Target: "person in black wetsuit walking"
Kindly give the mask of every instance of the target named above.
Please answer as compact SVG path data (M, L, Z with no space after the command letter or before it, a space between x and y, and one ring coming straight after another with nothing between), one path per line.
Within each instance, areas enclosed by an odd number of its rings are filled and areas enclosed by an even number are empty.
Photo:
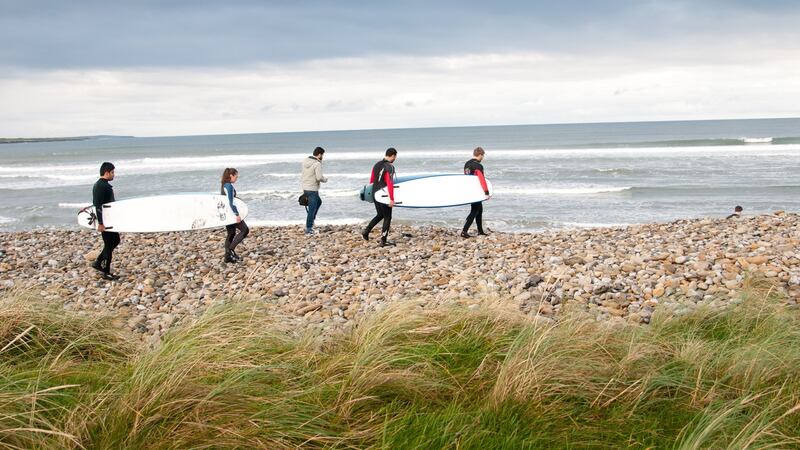
M484 169L481 163L484 158L486 152L480 147L476 147L473 152L473 158L466 162L464 166L464 173L467 175L474 175L478 177L487 201L490 197L488 187L486 182ZM471 204L471 209L461 233L461 237L466 238L471 238L468 232L474 220L477 226L478 235L484 236L488 234L484 232L482 224L482 210L483 212L482 202L476 202Z
M225 242L225 252L224 261L227 263L235 263L241 261L241 258L236 254L235 249L244 239L249 233L249 228L240 216L237 208L234 203L234 199L237 195L233 185L238 179L238 170L234 168L225 168L221 180L221 185L220 194L227 196L230 207L236 216L236 224L226 225L227 236Z
M397 156L397 151L393 148L388 148L385 153L385 158L376 163L373 168L371 174L370 182L373 186L373 196L378 194L378 191L386 187L388 192L390 201L388 205L375 201L374 202L377 214L362 232L362 236L364 240L369 240L369 232L382 220L383 222L380 247L397 245L393 242L388 240L388 236L391 224L392 214L392 209L395 205L394 198L394 186L395 170L393 164Z
M115 201L113 187L109 182L114 179L115 166L109 162L103 162L100 167L100 177L93 187L93 205L95 209L96 219L98 224L97 229L101 234L104 245L103 249L95 261L92 265L93 268L101 272L104 279L111 281L119 280L119 277L111 273L111 264L113 251L119 244L121 240L119 234L111 231L107 231L103 221L103 209L101 205Z

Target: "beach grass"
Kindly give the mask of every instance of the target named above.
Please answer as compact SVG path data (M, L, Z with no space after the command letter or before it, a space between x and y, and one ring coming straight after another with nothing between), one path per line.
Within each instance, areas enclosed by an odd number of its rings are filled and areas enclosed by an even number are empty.
M722 310L702 308L678 317L658 310L650 325L609 325L566 313L552 325L518 313L501 299L488 299L477 309L454 305L426 308L409 299L367 316L343 333L327 336L291 328L259 300L228 300L209 309L196 321L176 326L156 348L146 348L139 340L116 329L110 320L61 310L22 293L12 293L0 298L0 448L450 448L454 449L523 448L800 448L800 313L783 307L783 299L765 278L749 277L740 305Z

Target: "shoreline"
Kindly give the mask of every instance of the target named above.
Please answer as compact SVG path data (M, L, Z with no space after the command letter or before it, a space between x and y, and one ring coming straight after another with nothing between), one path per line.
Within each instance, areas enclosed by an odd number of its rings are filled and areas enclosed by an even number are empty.
M123 235L112 268L123 277L114 283L101 280L89 264L101 247L99 237L88 231L48 230L0 232L0 291L27 293L77 311L99 311L112 315L119 324L155 342L175 323L197 316L213 303L240 296L262 300L279 314L294 318L298 325L333 330L349 326L352 319L384 308L390 302L417 300L421 306L452 302L473 305L489 299L510 303L522 313L550 323L566 308L576 309L599 321L648 323L655 309L668 308L679 314L700 306L723 307L741 302L738 295L749 273L765 278L786 296L787 304L795 308L800 295L800 215L778 213L737 219L696 219L620 227L560 229L536 233L493 233L490 237L463 239L454 230L427 226L396 226L391 234L399 246L381 250L377 244L377 232L368 243L359 237L359 225L320 226L321 233L307 239L299 227L256 227L237 250L246 261L237 265L222 263L224 230Z
M655 222L622 224L612 223L569 223L568 225L539 228L535 229L495 230L490 222L484 224L486 229L491 232L505 235L528 234L536 234L565 231L617 229L645 225L672 222ZM288 230L304 227L305 219L293 221L277 221L245 220L250 230ZM27 229L0 229L0 234L31 233L44 233L83 232L89 231L77 225L70 227L61 227L54 225L43 225ZM463 224L459 223L451 226L436 224L412 225L413 219L402 219L392 218L392 228L423 229L429 228L452 232L457 235L460 231ZM358 227L363 228L372 217L349 221L336 221L329 223L324 220L316 221L315 228L324 229L330 229ZM155 232L151 233L123 233L123 235L136 235L177 233L181 232ZM476 232L473 225L472 233ZM204 229L199 231L207 231L210 229ZM694 219L681 219L685 220L696 220ZM711 220L718 220L718 217ZM0 226L4 222L0 221Z

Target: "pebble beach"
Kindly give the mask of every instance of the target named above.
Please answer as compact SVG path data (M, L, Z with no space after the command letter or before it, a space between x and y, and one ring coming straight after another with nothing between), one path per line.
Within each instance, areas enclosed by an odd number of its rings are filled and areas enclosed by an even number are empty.
M738 304L744 279L753 273L768 279L785 295L788 307L796 308L800 291L800 214L780 213L732 219L698 219L610 228L568 229L538 233L493 233L487 237L460 238L456 230L433 227L395 227L391 233L398 246L379 248L376 232L369 243L361 239L359 226L323 226L316 235L305 237L301 227L256 227L237 250L245 260L237 265L222 262L224 230L152 234L126 234L114 255L113 270L122 277L116 282L103 281L90 265L102 246L98 235L89 231L44 230L0 233L0 290L39 297L70 310L101 312L151 342L156 342L171 326L199 315L212 304L238 297L255 298L299 326L331 331L349 326L354 319L394 302L413 301L424 307L447 303L476 304L491 298L544 322L555 321L567 306L599 321L647 324L656 310L665 307L679 314L699 306L726 307Z

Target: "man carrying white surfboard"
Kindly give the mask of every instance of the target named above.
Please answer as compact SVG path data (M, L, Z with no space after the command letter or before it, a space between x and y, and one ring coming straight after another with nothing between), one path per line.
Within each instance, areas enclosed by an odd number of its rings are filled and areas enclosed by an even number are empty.
M482 188L484 192L486 201L490 198L490 192L485 177L484 167L481 163L485 155L485 151L480 147L476 147L473 152L473 158L466 162L464 166L464 173L467 175L474 175L478 177ZM471 208L470 213L467 218L460 237L467 238L471 237L468 232L474 220L477 226L478 231L478 235L484 236L487 235L484 231L482 225L482 210L483 212L482 202L471 203Z
M100 231L104 245L103 249L95 261L92 265L93 268L101 272L104 279L111 281L119 279L119 277L111 273L111 264L113 251L119 244L121 240L119 234L115 232L107 231L103 221L103 205L115 201L114 197L113 186L108 183L114 179L115 166L109 162L103 162L100 167L100 177L93 187L93 204L95 211L97 223L97 230Z
M374 204L377 214L362 232L362 236L364 240L369 240L369 233L381 220L383 222L380 247L397 245L393 242L388 240L388 236L391 224L392 214L392 209L395 205L394 198L394 184L395 170L393 164L397 156L397 151L393 147L386 150L384 159L377 162L372 169L370 181L373 186L373 196L377 194L383 187L387 188L390 201L388 205L375 201Z

